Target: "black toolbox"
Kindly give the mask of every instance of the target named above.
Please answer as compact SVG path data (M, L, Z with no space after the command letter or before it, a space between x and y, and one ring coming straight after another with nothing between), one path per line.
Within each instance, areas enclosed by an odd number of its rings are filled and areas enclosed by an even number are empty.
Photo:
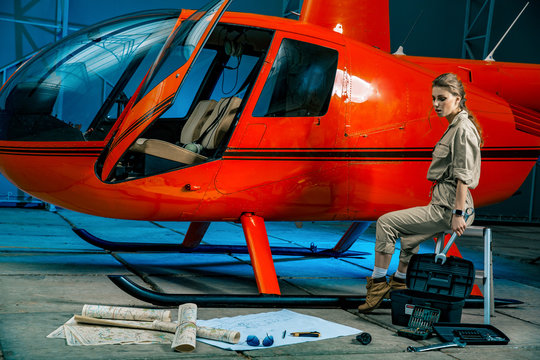
M407 328L398 329L397 334L401 336L416 340L424 340L430 337L433 332L433 325L438 322L440 314L440 310L416 305L409 320Z
M440 310L439 322L460 323L462 311L466 298L471 292L475 277L474 264L470 261L455 257L447 257L445 264L435 263L435 254L414 254L411 259L407 271L407 290L395 290L390 293L391 302L392 324L397 325L407 326L415 306L429 307Z

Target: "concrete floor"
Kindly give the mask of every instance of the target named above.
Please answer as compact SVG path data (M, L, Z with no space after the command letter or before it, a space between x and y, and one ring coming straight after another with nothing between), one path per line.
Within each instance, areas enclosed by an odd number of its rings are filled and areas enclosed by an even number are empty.
M391 309L380 309L369 315L359 315L355 310L333 309L293 309L299 312L360 329L373 335L372 344L362 346L351 336L294 345L240 352L227 351L199 342L194 353L172 353L169 345L67 346L63 340L45 338L48 334L82 309L83 304L102 304L124 306L150 306L125 294L109 281L106 275L113 274L127 275L141 283L140 276L146 277L167 291L177 293L234 293L257 294L248 255L146 254L108 253L84 242L71 231L71 225L81 227L104 239L116 241L180 242L188 224L139 222L98 218L61 209L56 212L38 209L0 208L0 359L138 359L199 358L360 359L406 359L420 357L427 359L540 359L540 244L540 228L519 226L493 226L495 297L522 300L524 305L497 308L491 322L512 340L506 346L470 346L418 354L405 352L407 347L440 342L437 338L421 341L413 341L396 335L397 326L391 325ZM274 259L283 294L365 294L365 276L370 275L373 264L373 256L362 259L317 259L279 256ZM267 228L272 246L308 246L313 242L320 248L332 248L349 225L344 223L304 223L302 228L297 228L294 223L268 223ZM244 244L241 226L233 223L214 223L203 240L211 244ZM265 312L270 309L224 308L199 308L198 317L202 319ZM465 258L472 260L478 268L482 267L482 239L460 239L460 249ZM373 252L374 234L373 225L356 243L352 250ZM464 308L462 323L483 323L483 309ZM421 252L433 251L430 243ZM389 271L395 270L395 259Z

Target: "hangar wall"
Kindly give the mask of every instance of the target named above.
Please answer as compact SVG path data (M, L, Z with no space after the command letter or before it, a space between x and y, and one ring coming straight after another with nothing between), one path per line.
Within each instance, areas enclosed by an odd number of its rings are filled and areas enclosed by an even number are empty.
M540 41L537 36L540 32L538 20L540 16L540 1L518 0L439 0L435 1L425 0L390 1L391 47L393 52L403 45L405 54L417 56L462 58L471 56L463 56L464 37L478 37L478 40L468 41L475 59L484 59L484 36L489 30L489 43L485 52L489 53L496 45L525 5L530 3L495 52L494 57L495 61L530 63L540 64ZM522 186L518 189L514 195L502 203L477 209L477 220L536 223L540 223L540 162L537 162ZM465 29L478 18L470 33L466 34ZM490 20L488 9L493 3L493 10ZM497 179L481 178L481 181L497 181ZM469 19L466 19L467 8L469 8Z
M390 0L391 48L393 52L401 45L407 55L458 58L465 57L481 59L482 55L493 48L528 1L524 0L511 1L507 0ZM62 35L105 19L141 10L167 8L199 8L207 0L155 0L151 1L131 0L95 0L91 2L79 0L0 0L0 30L4 51L0 52L0 81L4 81L25 58L44 46L59 39ZM498 61L540 63L540 41L537 36L540 13L540 1L533 0L496 51L494 58ZM533 222L540 223L540 184L539 163L537 163L524 183L514 196L502 203L477 210L480 219ZM275 0L260 2L249 0L235 0L231 6L232 11L250 12L276 16L291 16L290 11L299 11L302 0ZM0 175L0 202L16 195L18 190ZM465 37L478 37L468 42L470 52L464 52L464 41ZM469 26L476 19L474 26ZM485 39L488 35L487 48ZM492 179L481 179L488 182Z

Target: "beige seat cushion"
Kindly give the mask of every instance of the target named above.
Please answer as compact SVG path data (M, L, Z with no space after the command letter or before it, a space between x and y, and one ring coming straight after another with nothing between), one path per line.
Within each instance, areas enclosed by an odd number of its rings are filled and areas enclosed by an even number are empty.
M201 130L203 126L207 121L210 117L217 103L215 100L204 100L199 102L188 119L182 130L180 138L180 143L184 144L188 144L193 142L198 139L201 135Z
M231 97L229 98L222 98L215 107L210 117L203 126L201 130L201 134L205 134L201 142L204 148L210 149L214 149L218 146L229 129L239 109L242 99L237 97Z
M209 149L215 149L223 139L230 127L240 106L242 99L237 97L222 98L218 103L214 100L206 100L199 102L182 130L180 141L184 144L188 144L199 140L200 135L204 137L200 141L203 147ZM130 148L131 151L138 152L190 165L205 162L208 158L179 146L163 140L139 138Z
M130 148L131 151L139 152L142 153L190 165L204 162L208 158L199 154L198 154L166 141L151 139L139 138Z

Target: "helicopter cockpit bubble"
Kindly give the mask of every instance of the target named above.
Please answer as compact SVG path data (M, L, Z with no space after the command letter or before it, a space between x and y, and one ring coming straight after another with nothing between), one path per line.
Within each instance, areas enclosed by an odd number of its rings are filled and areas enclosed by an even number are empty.
M166 40L178 17L179 11L154 11L128 15L103 22L75 33L44 49L25 64L5 83L0 92L0 140L23 141L97 141L104 140L126 102L125 98L130 98L146 73L150 65Z

